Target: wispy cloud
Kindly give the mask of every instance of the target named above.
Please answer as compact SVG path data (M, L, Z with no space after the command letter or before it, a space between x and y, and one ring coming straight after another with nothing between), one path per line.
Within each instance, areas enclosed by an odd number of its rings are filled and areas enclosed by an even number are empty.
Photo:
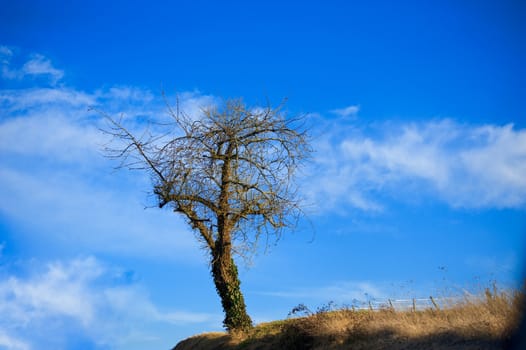
M65 86L31 87L0 90L0 106L2 113L0 124L0 150L3 166L0 172L0 211L10 220L24 229L24 233L31 239L39 240L45 237L57 248L79 252L101 252L194 262L201 261L201 255L192 233L182 218L166 211L142 209L155 203L147 196L150 185L147 174L111 171L119 163L112 163L103 156L103 148L111 139L99 130L107 127L104 117L90 107L112 115L123 115L125 124L133 131L145 128L144 118L166 121L170 117L165 101L146 89L127 86L117 86L88 92ZM179 103L179 107L192 118L196 118L202 108L219 103L217 98L197 92L181 92L177 99L171 95L167 96L168 103ZM62 76L44 56L34 55L15 74L49 74L58 79ZM7 69L14 54L8 47L1 48ZM66 236L63 229L67 227L72 228Z
M214 96L202 94L198 91L189 92L191 91L178 94L177 99L181 111L185 111L183 112L192 119L197 119L201 114L204 109L216 106L220 103L220 99ZM169 96L168 101L172 106L176 104L175 97L170 98Z
M0 151L2 162L0 173L0 211L17 226L24 227L23 231L29 238L38 240L44 237L57 248L79 252L101 252L151 257L157 259L179 259L183 261L200 261L201 257L192 233L182 219L166 211L154 210L143 210L145 206L152 205L147 194L150 185L146 174L112 171L113 167L119 165L111 162L103 156L103 147L111 139L98 129L107 127L101 115L88 109L94 106L111 115L123 113L133 129L141 126L142 117L164 118L168 115L164 102L147 90L134 87L119 86L87 92L65 86L35 87L0 90L0 107L2 114L0 121ZM180 104L191 113L197 113L202 106L212 103L215 98L190 92L180 94ZM28 65L28 70L43 71L45 67ZM13 55L10 50L3 47L3 55ZM68 234L64 235L64 228L72 228Z
M65 261L58 261L45 264L45 268L37 268L33 263L26 277L6 276L0 279L0 311L3 316L0 322L0 344L10 349L59 348L68 341L68 336L86 338L94 344L124 348L123 339L132 339L140 334L142 339L155 340L155 333L148 334L149 325L155 323L178 324L215 322L219 317L215 315L178 311L161 311L137 285L119 281L117 270L104 265L93 256Z
M331 113L335 114L341 117L356 117L357 113L359 112L360 106L358 105L351 105L344 108L331 110Z
M21 73L25 76L36 76L41 75L48 76L53 85L57 83L64 75L63 71L55 68L49 59L42 55L36 54L33 58L26 62L22 68Z
M60 172L52 172L48 170L36 170L31 173L20 170L1 170L0 175L3 185L0 191L1 204L0 210L21 228L28 239L50 243L57 249L81 253L93 251L128 256L139 256L157 259L177 259L189 263L201 261L199 250L192 234L181 219L167 211L153 210L144 210L146 198L143 191L149 184L142 182L136 183L130 182L122 177L112 178L110 172L98 174L103 177L94 185L80 175L67 174L66 168ZM130 194L133 189L136 193Z
M350 304L356 301L365 301L371 299L380 299L388 296L384 288L369 281L344 281L325 286L308 288L308 287L282 291L267 291L257 292L256 294L281 298L292 299L296 301L311 301L315 303L326 303L330 301L340 304Z
M46 110L40 105L41 112L29 112L18 118L8 118L0 123L0 150L6 155L29 156L39 156L58 161L64 161L80 163L85 163L89 161L94 161L93 157L98 155L96 149L107 141L97 128L97 124L91 124L81 121L85 116L79 115L84 112L75 108L64 108L49 106Z
M51 61L46 57L40 54L34 54L20 67L12 67L12 63L11 60L14 55L12 50L8 47L4 46L0 46L0 55L2 66L2 77L5 79L14 79L21 80L27 78L45 77L51 85L56 85L64 76L64 71L54 67Z
M23 231L36 236L44 236L67 245L68 239L60 235L63 227L78 227L68 236L78 249L143 255L145 251L159 257L188 255L171 254L174 250L186 254L196 247L191 233L182 220L167 212L141 209L148 203L148 179L141 175L111 173L111 165L101 154L102 147L110 140L98 130L105 125L102 117L88 108L93 106L113 115L122 112L131 130L144 126L144 116L159 119L169 117L164 101L148 90L127 86L117 86L88 92L65 86L50 86L0 90L0 106L2 113L0 124L0 149L3 165L0 175L0 211L18 225L27 225L27 216L32 218L33 227ZM467 125L444 119L434 121L391 123L362 127L343 122L336 125L326 122L325 132L315 140L316 155L302 186L303 195L320 211L327 210L345 212L348 207L366 211L383 211L386 198L399 200L429 198L440 200L456 208L521 208L526 204L526 145L526 131L511 125ZM194 119L204 107L220 103L219 98L194 92L179 93L179 107ZM33 74L60 75L46 58L35 55L18 69ZM360 106L354 105L331 111L343 117L355 115ZM3 65L8 65L15 53L5 46L0 48ZM168 96L169 103L176 104L175 96ZM127 240L126 250L118 243Z
M0 329L0 346L5 349L10 350L27 350L31 349L29 343L19 338L16 338L4 332Z
M96 103L97 95L90 94L70 88L64 87L51 88L47 87L39 87L37 88L31 88L12 90L2 90L0 93L0 101L2 108L10 112L33 111L48 109L52 106L67 107L66 111L71 111L71 108L80 108L84 109L88 106Z
M420 197L433 198L444 202L455 208L522 208L526 203L526 178L522 174L526 173L526 130L514 128L513 124L499 125L465 125L447 119L415 123L386 123L376 127L374 132L366 133L363 129L347 127L347 133L342 131L342 126L328 131L318 142L316 147L319 151L311 171L315 175L318 186L308 187L305 195L315 203L324 203L324 207L332 209L342 203L363 210L381 210L385 207L381 198L391 197L397 200L412 199Z
M13 55L13 53L11 49L9 47L0 45L0 63L4 64L8 64L10 60Z

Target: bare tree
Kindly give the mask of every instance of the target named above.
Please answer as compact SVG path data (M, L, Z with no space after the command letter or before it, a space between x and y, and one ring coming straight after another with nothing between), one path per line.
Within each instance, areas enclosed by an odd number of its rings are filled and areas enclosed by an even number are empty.
M151 176L154 193L161 208L168 206L185 217L199 240L210 255L210 265L214 283L225 313L224 325L228 331L249 329L252 325L241 291L237 268L232 256L237 255L244 257L253 252L260 238L279 238L284 228L294 226L300 212L293 177L296 169L311 151L307 141L307 135L300 124L301 118L287 118L281 105L276 108L249 108L240 100L228 100L219 107L211 107L203 109L200 116L192 118L181 111L168 108L171 118L171 123L154 125L156 129L162 128L164 133L156 135L147 129L141 136L135 135L119 121L106 115L111 126L106 131L120 141L120 147L109 150L111 156L122 159L122 166L147 171Z

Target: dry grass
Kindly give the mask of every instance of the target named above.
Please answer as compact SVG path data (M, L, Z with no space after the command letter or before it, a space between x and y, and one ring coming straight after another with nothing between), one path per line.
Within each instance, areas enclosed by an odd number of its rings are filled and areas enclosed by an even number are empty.
M356 311L345 309L334 311L322 311L310 316L260 324L247 335L229 335L225 333L208 334L190 338L178 344L175 350L213 350L217 349L234 350L299 349L374 349L502 349L515 329L520 317L521 306L524 301L524 293L499 293L487 290L485 295L477 300L466 300L441 310L432 309L421 311L395 311L387 309L376 311Z

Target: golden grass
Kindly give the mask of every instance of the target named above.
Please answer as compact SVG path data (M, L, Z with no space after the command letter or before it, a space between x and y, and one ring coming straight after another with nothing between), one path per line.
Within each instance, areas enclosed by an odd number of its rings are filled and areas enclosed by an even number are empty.
M307 317L296 318L260 324L246 334L213 333L190 338L178 344L174 350L223 350L320 349L351 349L355 350L370 349L502 349L517 326L524 299L524 293L499 293L487 291L483 298L476 300L467 299L440 310L432 309L421 311L395 311L388 309L376 311L343 309L336 311L323 311Z

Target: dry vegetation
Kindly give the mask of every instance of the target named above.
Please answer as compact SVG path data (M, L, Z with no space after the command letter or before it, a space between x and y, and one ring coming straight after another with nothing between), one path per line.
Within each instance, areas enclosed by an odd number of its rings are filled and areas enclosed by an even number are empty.
M375 311L343 309L336 311L320 311L307 317L289 319L261 324L245 335L235 335L223 333L209 333L193 337L179 343L173 350L217 350L318 349L394 349L504 349L518 325L525 297L523 292L506 293L487 290L484 297L477 300L466 300L441 310L431 309L420 311L395 311L388 309Z

